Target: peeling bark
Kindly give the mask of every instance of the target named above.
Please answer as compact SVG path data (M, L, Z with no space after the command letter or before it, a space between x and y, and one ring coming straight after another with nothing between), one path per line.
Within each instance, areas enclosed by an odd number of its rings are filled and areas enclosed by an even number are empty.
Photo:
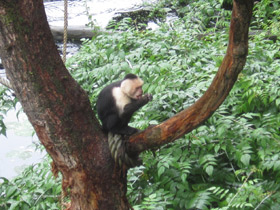
M70 188L71 205L70 209L97 210L126 210L130 209L126 196L126 169L116 168L108 147L107 138L101 131L100 126L92 110L86 93L69 74L62 61L56 48L46 17L42 0L24 0L18 1L0 0L0 54L9 80L40 140L52 158L56 167L63 174L63 188ZM217 74L208 90L195 104L166 121L131 137L128 150L139 152L171 142L200 125L214 112L225 99L237 78L245 63L248 47L248 29L252 12L253 0L235 0L233 10L230 31L230 38L227 53Z

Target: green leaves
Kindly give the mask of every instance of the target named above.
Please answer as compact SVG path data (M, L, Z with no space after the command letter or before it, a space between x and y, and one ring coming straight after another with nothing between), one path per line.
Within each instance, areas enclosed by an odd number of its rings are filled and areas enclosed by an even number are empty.
M55 179L50 171L49 164L49 160L45 160L45 162L26 168L22 174L14 179L10 181L4 178L0 178L0 209L19 210L39 210L43 209L58 210L59 208L59 198L61 191L61 181Z
M3 120L8 111L16 106L17 100L17 99L13 97L11 91L6 88L0 84L0 135L5 135L6 137L6 131L7 129L5 124Z
M209 155L202 156L199 161L199 162L203 167L203 168L208 175L211 176L212 176L215 164L216 165L217 165L216 160L214 156L215 155L207 154Z
M240 157L242 158L240 159L242 163L246 166L249 166L250 161L251 157L249 154L244 154Z

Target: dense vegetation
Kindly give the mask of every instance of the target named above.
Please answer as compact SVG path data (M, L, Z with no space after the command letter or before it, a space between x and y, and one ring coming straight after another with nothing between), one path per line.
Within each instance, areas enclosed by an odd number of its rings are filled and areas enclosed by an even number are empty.
M280 43L279 39L280 1L264 0L256 5L251 30L256 31L250 37L247 63L229 96L223 104L205 124L182 138L155 151L148 151L141 155L145 164L129 171L128 182L128 195L135 210L142 209L193 209L230 210L239 209L278 210L280 206L280 84ZM134 117L132 125L144 129L150 124L156 124L161 122L194 103L206 90L221 63L227 46L230 11L221 9L222 1L212 0L185 1L175 0L170 3L161 1L155 9L155 13L168 11L181 17L159 25L159 29L139 31L131 28L132 20L127 18L115 25L116 32L109 34L100 35L90 40L85 40L78 54L68 60L68 67L74 77L88 93L94 109L97 94L106 84L121 78L128 72L136 73L145 80L144 91L154 94L154 100L139 111ZM59 209L60 183L50 176L50 169L46 161L26 169L22 175L11 181L4 179L0 187L0 209ZM278 39L271 40L272 35L278 35ZM1 97L7 99L4 90ZM1 114L7 109L1 107Z

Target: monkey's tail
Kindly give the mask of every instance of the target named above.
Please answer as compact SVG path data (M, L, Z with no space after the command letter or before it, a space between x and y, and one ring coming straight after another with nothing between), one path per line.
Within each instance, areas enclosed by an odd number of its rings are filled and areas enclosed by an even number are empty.
M114 134L110 132L108 134L108 141L111 154L116 163L120 166L121 166L124 164L129 168L135 167L141 165L142 163L142 161L138 155L135 157L130 157L126 151L125 142L125 137L121 135L117 134Z

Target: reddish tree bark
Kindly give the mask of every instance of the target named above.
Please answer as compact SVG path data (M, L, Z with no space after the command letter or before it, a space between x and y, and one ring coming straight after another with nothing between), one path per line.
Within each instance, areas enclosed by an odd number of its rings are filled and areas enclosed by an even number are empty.
M126 210L130 208L126 198L126 171L116 167L108 149L107 137L101 132L99 124L91 108L87 95L70 75L62 62L57 50L47 22L42 0L23 0L19 1L7 0L0 0L0 54L9 80L40 140L52 158L57 168L63 175L63 188L70 188L71 209L96 210ZM140 152L150 148L162 145L172 141L195 128L212 115L228 94L244 65L246 60L248 45L248 29L252 12L253 0L235 0L234 4L231 23L229 45L226 56L212 84L205 94L194 105L161 124L147 130L130 138L129 150Z

